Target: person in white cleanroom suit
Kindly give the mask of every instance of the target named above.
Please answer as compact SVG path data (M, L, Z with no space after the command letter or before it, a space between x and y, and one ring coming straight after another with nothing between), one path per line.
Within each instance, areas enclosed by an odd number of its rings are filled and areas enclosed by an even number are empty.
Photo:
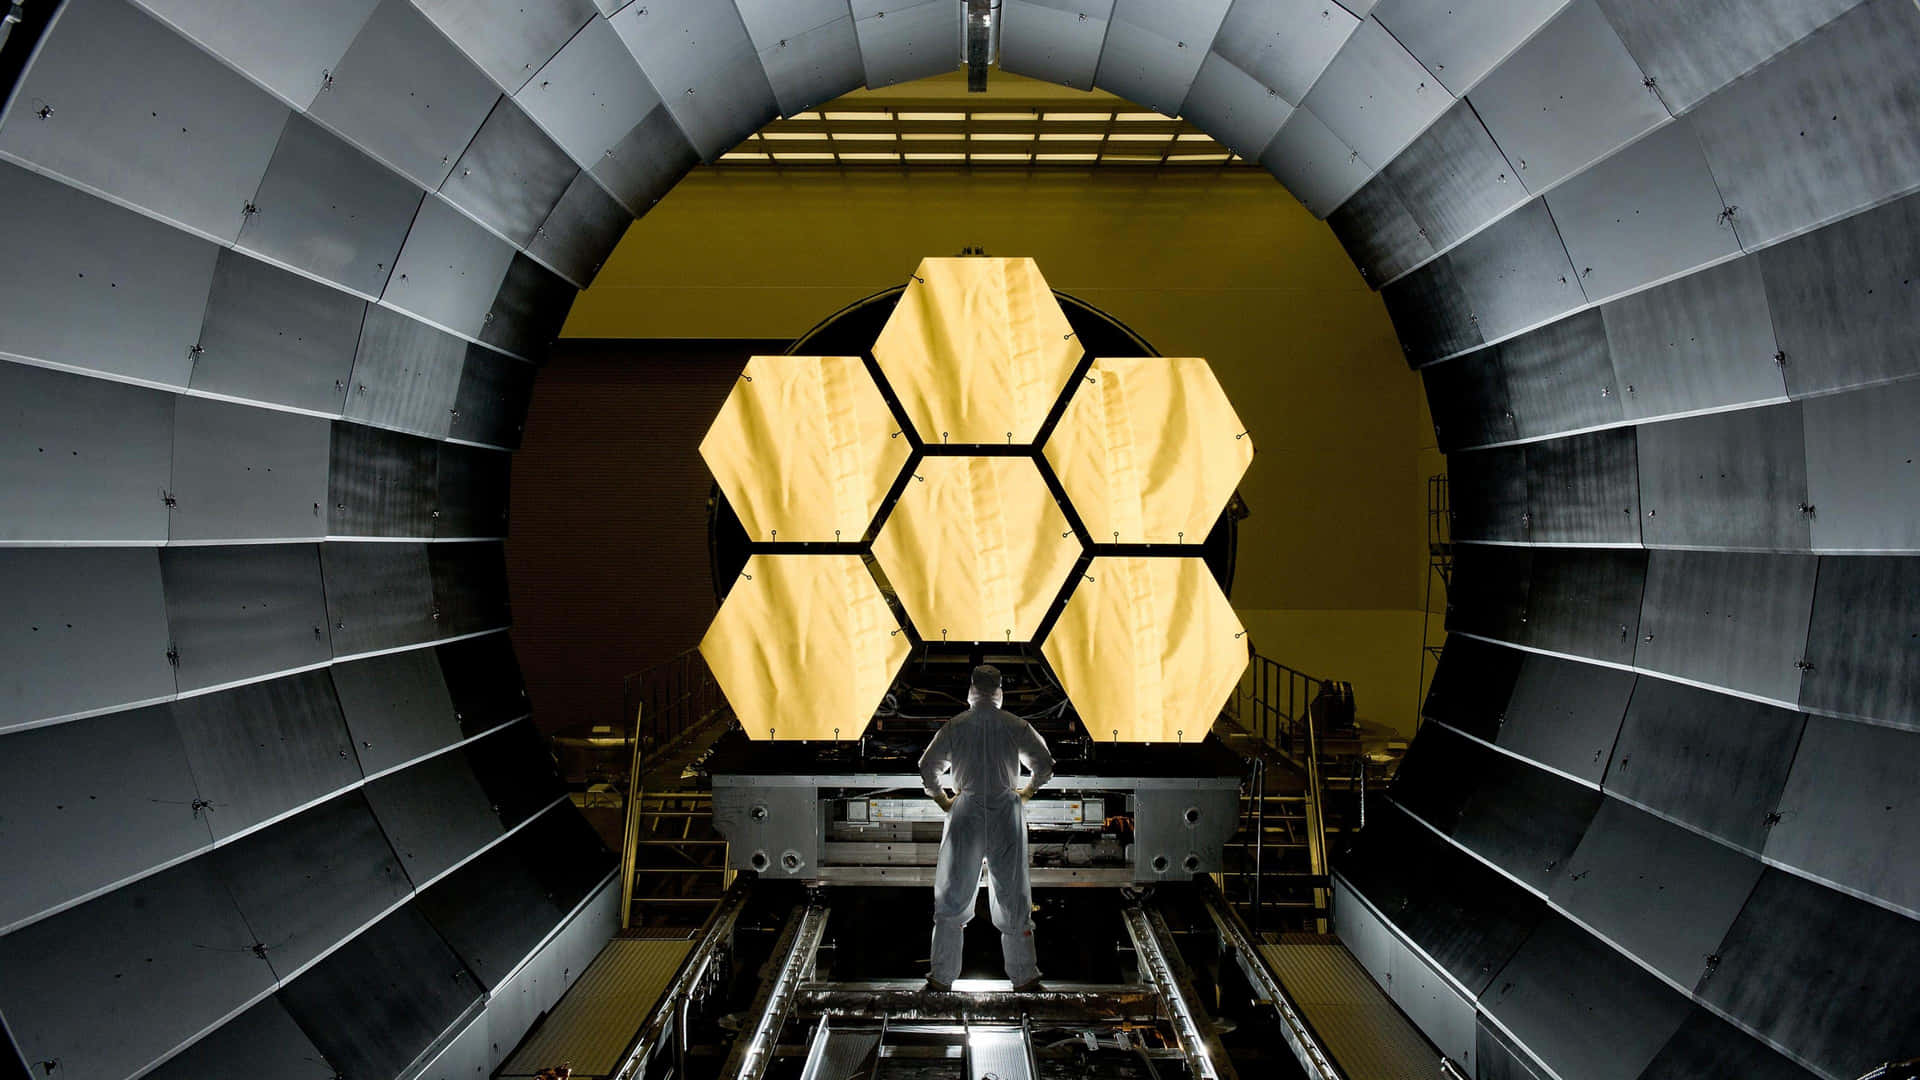
M974 668L968 693L969 709L944 723L919 761L925 789L947 812L935 881L935 909L929 989L949 991L960 969L965 928L973 916L982 858L988 867L990 913L1001 934L1005 969L1016 990L1039 989L1031 912L1025 803L1053 774L1054 761L1043 739L1024 719L1002 709L1001 673L991 665ZM1020 773L1023 764L1032 775L1023 786Z

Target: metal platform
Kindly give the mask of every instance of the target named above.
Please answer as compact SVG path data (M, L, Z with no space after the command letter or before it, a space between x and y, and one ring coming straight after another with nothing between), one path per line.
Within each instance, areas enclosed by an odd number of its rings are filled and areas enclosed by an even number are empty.
M1432 1080L1441 1074L1441 1055L1387 997L1342 943L1330 940L1324 943L1289 943L1260 945L1259 953L1284 986L1342 1071L1348 1076L1370 1080Z
M502 1080L534 1077L541 1069L570 1063L578 1080L614 1075L635 1037L695 946L694 940L614 938L605 947L549 1015L528 1036L495 1076Z

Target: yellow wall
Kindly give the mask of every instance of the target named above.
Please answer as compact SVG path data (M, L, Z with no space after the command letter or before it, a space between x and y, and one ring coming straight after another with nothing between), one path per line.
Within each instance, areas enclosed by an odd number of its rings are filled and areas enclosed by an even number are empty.
M1261 651L1311 674L1354 681L1364 716L1410 729L1418 669L1419 615L1425 566L1425 477L1431 470L1419 381L1405 366L1382 307L1329 232L1261 170L1109 168L1087 170L703 169L688 177L632 229L576 306L564 333L577 337L794 337L848 302L903 281L921 257L983 247L988 254L1034 256L1053 286L1107 310L1165 353L1207 356L1253 437L1259 453L1240 489L1254 513L1242 526L1240 565L1233 596Z

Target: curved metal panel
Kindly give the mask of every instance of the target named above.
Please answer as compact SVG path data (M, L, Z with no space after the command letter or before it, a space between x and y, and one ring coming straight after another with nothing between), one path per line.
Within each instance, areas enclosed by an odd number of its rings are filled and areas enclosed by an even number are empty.
M1293 108L1279 94L1216 53L1209 53L1201 64L1179 113L1234 152L1244 157L1256 157L1273 139Z
M1384 0L1374 8L1373 17L1383 24L1452 94L1462 95L1565 6L1568 0L1478 0L1446 6L1418 0Z
M1527 444L1524 448L1530 520L1529 538L1538 543L1641 543L1637 442L1633 429L1620 428Z
M353 791L217 850L209 859L253 933L265 946L265 958L283 981L411 895L412 888L362 794Z
M1797 712L1653 678L1641 678L1636 685L1603 783L1607 791L1756 855L1765 843L1767 815L1776 808L1802 733L1805 718Z
M440 194L448 201L521 247L528 245L580 173L574 161L538 127L511 98L500 98L441 186Z
M205 1080L208 1076L245 1077L249 1080L334 1080L339 1075L292 1020L278 999L270 996L212 1032L147 1075L152 1080Z
M216 246L13 165L0 163L0 235L7 236L8 258L0 263L0 354L174 387L186 386L192 370L191 349L211 285Z
M1449 454L1463 449L1518 439L1517 423L1498 346L1470 353L1420 370L1440 449Z
M660 97L610 24L602 19L590 19L513 98L578 163L591 169L607 152L652 111L660 107Z
M1464 770L1454 780L1469 791L1456 824L1449 832L1455 841L1535 890L1545 892L1577 845L1601 802L1601 793L1462 739L1467 747ZM1427 738L1437 737L1445 728L1436 728Z
M1920 234L1920 197L1910 197L1769 248L1757 255L1778 338L1786 391L1797 398L1920 374L1920 252L1909 238Z
M280 991L280 1001L316 1047L344 1076L393 1077L400 1075L481 1002L484 992L411 903L365 931Z
M1920 456L1920 429L1913 421L1920 413L1920 381L1909 381L1862 391L1812 398L1801 404L1806 446L1807 502L1812 505L1811 538L1816 551L1920 551L1920 516L1911 511L1920 504L1920 472L1911 463Z
M239 234L244 208L259 185L289 109L124 0L70 0L58 14L16 91L16 103L0 126L0 156L26 163L174 223L230 243Z
M1617 423L1623 417L1603 322L1599 312L1589 309L1498 345L1498 361L1503 370L1517 433L1520 437L1548 435Z
M1812 603L1816 558L1812 556L1657 550L1649 554L1646 590L1634 663L1638 668L1786 702L1796 701L1803 671L1795 665L1803 659Z
M1376 175L1327 217L1327 223L1365 280L1372 282L1389 282L1436 253L1426 228L1411 215L1396 183L1384 172Z
M1696 1006L1674 1036L1641 1074L1640 1080L1689 1080L1718 1073L1754 1080L1813 1080L1815 1075L1704 1008Z
M1524 1050L1514 1045L1510 1039L1498 1029L1484 1011L1476 1014L1476 1046L1477 1064L1476 1080L1545 1080L1550 1075Z
M0 894L0 927L5 927L209 845L211 838L190 763L166 706L160 705L13 733L0 740L0 858L9 869L9 887Z
M1588 298L1597 302L1740 253L1739 242L1689 119L1657 130L1556 188L1546 196Z
M1448 456L1449 500L1454 541L1490 540L1519 542L1528 539L1529 500L1525 450L1518 446L1456 453Z
M325 662L329 655L327 617L321 585L317 544L280 544L272 545L167 548L158 552L179 688L183 693Z
M537 815L566 794L550 745L529 719L521 721L469 744L463 750L479 783L491 800L492 808L506 828L514 828Z
M83 540L96 542L165 541L168 529L165 499L172 455L173 395L12 363L0 362L0 497L0 540L11 543Z
M1450 255L1444 255L1380 289L1380 293L1410 366L1419 367L1481 345L1487 339Z
M1312 0L1234 0L1214 40L1213 51L1279 94L1288 103L1298 106L1336 54L1358 27L1360 20L1339 4L1316 3Z
M507 453L443 443L438 445L437 488L432 533L436 539L467 537L504 538L507 534L511 457Z
M1920 37L1920 6L1895 0L1869 0L1779 54L1762 68L1702 101L1693 119L1726 204L1738 208L1734 224L1749 247L1776 240L1910 190L1920 183L1920 102L1912 92L1917 67L1912 43Z
M590 168L592 175L634 215L642 215L699 162L698 155L664 107L656 105Z
M1383 173L1398 189L1407 208L1434 249L1444 249L1519 205L1528 197L1509 164L1467 101L1457 101L1385 168Z
M1485 339L1493 340L1537 326L1585 304L1585 297L1548 209L1543 200L1536 200L1450 251L1447 262L1471 308L1465 316Z
M1754 858L1615 799L1606 799L1580 844L1551 888L1550 899L1575 919L1678 985L1692 987L1709 966L1709 961L1761 875L1764 866Z
M334 422L331 427L327 533L334 536L367 537L428 538L433 532L435 464L439 445L432 441L354 423Z
M851 6L866 73L866 86L874 89L954 70L962 61L962 9L944 0L901 0L897 5L884 0L852 0Z
M275 974L253 951L255 938L206 860L195 860L0 938L0 969L13 974L0 982L0 1011L26 1059L56 1063L50 1074L80 1077L130 1077L227 1018L249 1000L273 990Z
M1527 602L1525 643L1538 648L1624 665L1632 663L1647 570L1647 555L1644 551L1579 548L1542 548L1534 551Z
M531 6L520 0L413 0L423 13L489 77L512 94L521 89L598 11L591 0L552 0Z
M1920 729L1920 656L1914 648L1915 597L1920 596L1920 558L1837 556L1821 556L1799 701L1803 707Z
M1528 656L1523 651L1464 636L1448 637L1423 704L1423 716L1485 739L1495 739L1508 708L1522 662Z
M289 119L270 163L235 245L238 249L374 298L380 294L423 196L416 186L298 113Z
M519 665L508 633L496 633L436 646L435 650L454 705L456 719L467 734L472 735L529 715L530 708Z
M422 886L503 834L501 823L480 786L464 753L444 753L369 783L362 790L415 887Z
M1599 0L1600 6L1667 106L1677 115L1699 103L1703 98L1748 72L1840 14L1859 4L1861 0L1716 0L1679 4L1663 0Z
M201 47L298 108L306 108L322 90L328 78L380 0L332 0L321 5L303 0L134 0Z
M1580 171L1615 149L1671 118L1594 0L1574 0L1525 45L1493 71L1470 93L1470 101L1530 191L1537 192Z
M1920 869L1896 838L1920 836L1920 799L1890 797L1890 793L1906 792L1920 771L1920 733L1814 715L1808 721L1777 809L1779 819L1769 832L1763 854L1771 861L1920 918Z
M1098 87L1169 116L1178 116L1226 13L1231 0L1115 0L1094 81Z
M1448 630L1465 632L1509 642L1526 643L1528 636L1526 623L1532 551L1525 547L1494 546L1468 543L1457 546L1446 621Z
M1691 1006L1690 1000L1561 917L1547 917L1501 972L1495 988L1481 999L1480 1006L1557 1074L1593 1080L1634 1080L1685 1020Z
M170 540L319 539L327 532L327 516L321 504L328 497L328 420L181 395L175 400L169 535Z
M455 636L503 627L509 622L503 546L496 542L482 542L428 545L428 555L439 636Z
M1081 4L1068 0L1003 0L1000 58L1001 67L1008 72L1038 78L1082 90L1091 90L1115 0L1086 0Z
M525 359L543 360L549 347L559 335L577 292L566 280L525 256L515 253L485 315L485 324L478 335L481 341ZM509 445L518 445L517 430Z
M367 774L377 773L414 760L459 741L463 737L445 681L432 649L415 649L332 666L331 676L360 767Z
M549 847L549 818L557 822L562 815L577 819L579 814L572 807L556 807L506 841L474 859L421 894L417 906L484 988L494 989L531 954L573 906L548 891L536 864L556 862L565 850Z
M778 116L780 111L758 54L734 5L706 0L651 0L643 4L630 4L610 18L614 28L656 88L669 111L705 161L711 161Z
M865 78L851 7L843 0L736 0L736 5L781 113L789 116L858 88ZM1007 47L1018 39L1004 27L1015 17L1013 9L1024 5L1010 4L1003 13L1001 65L1009 72Z
M345 413L347 418L392 429L439 437L448 435L468 342L391 309L373 304L367 310L355 359Z
M194 390L340 415L347 399L347 383L367 304L361 299L229 249L221 249L215 265L211 288L192 361L190 387Z
M576 174L547 218L537 229L526 251L558 272L577 288L588 287L634 218L585 171Z
M1376 171L1390 162L1453 103L1454 97L1377 20L1363 18L1301 103L1310 110Z
M382 302L465 336L477 336L488 319L491 301L517 252L513 247L436 196L427 195L413 223L382 297Z
M1466 803L1475 792L1485 753L1480 745L1443 726L1437 726L1422 732L1409 749L1396 773L1389 792L1392 804L1440 833L1450 835L1458 826Z
M331 542L322 546L327 610L334 656L345 656L432 640L443 635L434 605L425 544Z
M447 177L454 160L471 141L499 97L498 88L409 0L383 0L332 72L332 77L307 112L423 188L434 191Z
M1373 170L1317 117L1305 108L1296 108L1259 158L1260 164L1277 179L1315 216L1325 218L1367 181Z
M9 598L0 619L0 655L8 658L9 676L0 683L0 730L79 712L170 697L175 693L175 674L168 662L169 636L158 554L154 549L21 548L0 550L0 595Z
M1920 963L1920 923L1777 870L1767 870L1718 951L1719 963L1696 988L1703 1000L1829 1075L1855 1076L1909 1052L1912 1034L1920 1028L1920 1000L1911 991L1911 973Z
M1784 398L1786 392L1781 367L1773 361L1777 346L1759 259L1743 258L1608 303L1601 308L1624 418L1633 420Z
M1632 673L1535 654L1524 654L1495 741L1501 748L1598 786L1609 762L1637 679Z
M1807 495L1806 454L1800 404L1790 403L1642 425L1637 430L1643 537L1648 546L1777 550L1806 550L1811 546L1810 505Z
M324 671L314 671L216 693L182 698L170 707L199 790L203 816L216 840L224 839L285 812L356 784L362 777L331 681Z

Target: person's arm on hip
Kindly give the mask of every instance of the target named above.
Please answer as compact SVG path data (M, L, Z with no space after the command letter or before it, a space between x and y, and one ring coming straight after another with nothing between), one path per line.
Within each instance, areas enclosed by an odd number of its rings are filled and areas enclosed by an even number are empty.
M1030 723L1023 721L1017 736L1021 763L1032 773L1030 780L1018 793L1023 801L1027 800L1054 776L1055 762L1044 740L1034 729Z
M948 743L948 724L942 724L919 761L919 768L925 792L945 811L951 809L954 799L945 792L940 783L940 776L951 766L951 752Z

